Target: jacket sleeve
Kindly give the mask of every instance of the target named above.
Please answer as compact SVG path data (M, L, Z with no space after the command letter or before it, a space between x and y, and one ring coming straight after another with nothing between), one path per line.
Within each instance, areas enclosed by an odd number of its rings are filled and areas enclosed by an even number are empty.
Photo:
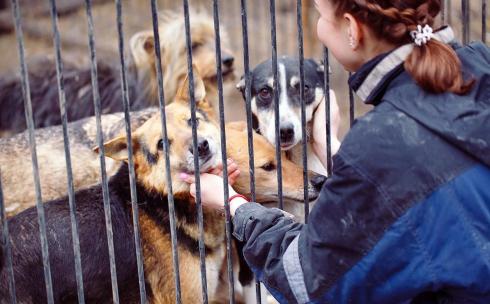
M378 224L373 225L372 217L381 210L370 206L372 201L385 202L387 198L375 183L354 166L350 164L338 153L334 158L334 172L324 185L319 198L311 212L308 224L296 223L277 209L269 209L254 203L244 205L238 208L233 220L235 237L244 242L243 256L260 281L264 283L276 299L282 303L308 303L324 294L348 269L354 265L373 244L374 240L369 238L370 234L380 229Z

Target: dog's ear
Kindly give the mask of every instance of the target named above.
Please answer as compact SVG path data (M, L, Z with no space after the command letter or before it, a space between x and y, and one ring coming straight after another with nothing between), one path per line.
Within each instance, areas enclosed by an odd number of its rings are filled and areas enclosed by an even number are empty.
M133 35L130 40L130 48L132 56L136 65L136 66L140 67L151 64L153 65L154 61L154 52L155 44L154 40L153 31L142 31Z
M123 161L127 161L128 159L128 152L127 139L125 135L123 135L108 141L108 142L104 143L104 148L105 156L109 157L116 160ZM99 147L92 148L94 152L99 153Z
M321 62L317 62L317 61L312 59L308 59L308 61L309 61L316 66L316 70L319 74L323 75L325 71L325 66L323 60ZM331 74L331 68L332 67L328 66L328 73Z
M245 75L242 75L239 82L236 84L236 88L243 94L245 94Z
M196 66L194 65L192 66L193 70L194 94L195 101L198 106L202 102L204 102L206 95L206 91L204 83ZM179 89L177 95L177 100L188 103L190 101L189 92L189 76L188 74Z

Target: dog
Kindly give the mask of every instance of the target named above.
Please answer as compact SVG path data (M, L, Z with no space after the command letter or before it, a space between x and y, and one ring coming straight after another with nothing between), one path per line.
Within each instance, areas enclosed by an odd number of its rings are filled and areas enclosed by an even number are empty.
M135 111L151 106L159 105L158 84L155 63L153 31L142 31L133 35L129 42L130 48L130 58L127 71L128 92L131 110ZM183 15L176 12L162 12L159 29L162 60L164 94L167 102L174 99L179 85L184 79L187 73L187 63L184 22ZM38 128L61 124L56 70L54 61L44 58L31 61L28 69L34 125ZM193 61L200 71L213 105L217 105L217 77L215 51L214 19L203 11L191 11L190 25ZM89 67L77 67L64 62L63 76L66 99L66 108L68 120L73 121L94 115L93 93L91 81L91 71ZM0 77L0 136L7 137L26 129L22 89L20 76L5 75ZM98 79L102 110L104 114L123 111L120 70L120 66L98 61ZM229 46L229 40L225 30L221 27L222 59L222 73L225 84L234 80L234 58Z
M283 56L277 60L278 74L279 128L279 142L281 150L285 151L288 158L302 166L302 130L299 65L299 58ZM251 72L251 106L253 117L253 126L255 130L265 136L271 144L276 145L274 90L273 86L274 78L272 67L272 60L266 60L255 67ZM320 174L327 175L326 169L312 150L310 142L311 125L314 111L325 96L324 85L324 66L311 59L304 59L304 97L307 128L307 152L308 168ZM339 111L334 92L330 90L331 102L331 116L332 128L331 141L333 154L337 151L340 145L338 138L338 127L340 123ZM243 76L236 87L241 91L245 100L245 80Z
M165 170L160 119L158 114L146 122L132 134L133 157L135 164L138 198L142 203L139 207L139 221L148 298L151 303L173 303L175 296L172 261L167 198L168 186L165 181ZM221 159L219 145L219 132L217 125L200 112L196 113L199 124L198 132L199 150L196 156L192 151L192 133L190 125L191 115L188 106L177 102L167 107L169 123L168 138L171 142L169 155L172 171L177 227L178 246L180 265L183 303L197 303L201 297L200 278L194 274L199 272L197 212L196 205L189 192L189 187L177 178L180 171L190 172L194 170L193 158L198 157L201 171L205 172ZM100 185L76 191L77 210L86 302L108 302L112 299L104 214L102 206L102 190ZM121 302L126 303L138 300L138 291L130 202L129 172L126 165L122 165L109 182L111 208L118 283ZM41 303L46 302L45 288L42 278L42 262L35 208L30 208L8 220L11 233L17 296L19 302ZM55 303L76 301L76 284L73 268L73 253L67 248L72 248L69 231L70 219L68 211L67 197L45 203L47 231ZM216 210L204 208L204 227L209 298L216 292L220 267L225 255L225 237L223 219ZM128 161L126 136L122 135L105 143L104 147L107 156L119 161ZM8 297L7 271L3 268L0 275L0 298L4 303Z
M36 197L27 130L10 138L0 139L0 168L3 193L7 216L12 216L34 205ZM67 195L67 178L62 129L54 126L35 130L35 136L41 186L41 192L43 200L52 200ZM92 151L92 147L96 146L96 127L95 116L67 124L70 143L74 188L79 189L96 184L100 181L100 167L98 155ZM258 202L263 203L272 202L277 199L277 165L273 146L262 136L256 133L253 136L255 166L256 194ZM249 169L246 126L245 122L232 122L226 124L227 154L238 163L241 174L235 186L240 193L250 196L251 192L249 185L250 176ZM302 168L285 158L282 163L281 169L285 176L283 183L283 195L285 200L292 203L302 202L303 194ZM102 138L113 138L125 131L124 113L102 115ZM138 127L150 118L159 112L158 108L152 107L143 110L131 113L131 124L133 129ZM106 158L106 171L108 176L114 175L121 163L111 158ZM321 176L310 172L310 188L313 189L323 182ZM199 109L209 109L209 103L205 101L199 101L197 105Z
M171 272L172 258L169 251L168 216L165 202L167 190L165 179L163 159L161 152L161 127L159 115L151 118L133 133L134 156L139 201L146 202L140 206L140 218L145 268L146 285L150 287L149 293L151 302L165 303L174 301L173 279ZM186 240L179 247L182 271L183 303L194 303L200 299L199 281L195 275L199 269L195 210L187 185L178 181L178 172L193 171L188 106L182 107L184 98L167 106L173 188L176 199L177 222L182 224L178 240ZM84 261L83 272L87 301L110 301L110 284L107 259L106 244L91 248L95 231L105 243L100 184L87 189L78 190L75 198L80 226L81 251ZM118 271L118 284L125 287L120 299L133 299L138 290L132 242L133 236L130 222L128 172L126 166L122 165L110 181L117 268L123 267L123 272ZM65 229L70 224L66 198L45 203L50 249L53 273L64 273L63 280L54 275L55 301L75 301L76 292L74 276L64 263L70 264L73 259L72 251L56 251L60 248L71 248L69 242L70 238ZM14 247L36 251L28 256L36 256L38 269L26 265L25 255L14 250L14 269L16 274L25 273L42 272L36 222L36 211L32 207L10 219L9 226ZM208 289L211 298L215 296L218 269L224 259L224 235L222 219L209 210L204 210L207 252L212 252L206 259L208 274ZM243 173L234 185L240 193L251 194L248 185L248 153L246 146L247 135L243 124L229 124L227 135L229 155L235 159ZM200 150L201 171L206 171L220 159L217 123L209 119L203 110L197 112L199 124L198 130ZM275 183L274 148L258 134L253 137L256 149L255 164L256 178L266 185ZM45 300L43 279L32 281L34 276L23 276L16 280L18 301L33 299L37 302ZM283 164L283 171L291 173L291 178L286 181L285 194L286 200L301 201L303 194L301 173L303 169L286 160ZM126 138L122 135L104 145L107 155L119 162L127 159ZM310 193L313 200L317 195L323 181L321 176L311 173ZM1 299L7 299L7 273L4 267L0 273ZM276 198L272 190L257 187L257 191L266 195L257 196L258 200L270 201ZM197 76L196 99L202 105L204 86ZM186 82L177 96L185 96L187 89ZM16 244L24 241L28 243Z
M282 162L286 158L303 167L302 124L300 90L299 59L294 57L282 56L277 60L278 74L279 131L279 144L284 156ZM251 104L253 128L267 139L272 145L276 145L275 107L274 98L274 78L271 58L257 65L251 72ZM325 176L329 175L327 170L314 152L310 141L310 137L313 114L325 95L324 86L324 66L311 59L304 59L304 95L307 144L306 156L308 169ZM338 128L340 124L340 115L334 92L330 90L330 97L332 130L331 135L332 153L336 152L340 145L338 138ZM283 209L293 214L301 222L305 218L304 206L284 201ZM243 76L236 86L242 93L245 100L245 80ZM277 206L277 202L266 205L269 206ZM283 179L288 177L284 173Z

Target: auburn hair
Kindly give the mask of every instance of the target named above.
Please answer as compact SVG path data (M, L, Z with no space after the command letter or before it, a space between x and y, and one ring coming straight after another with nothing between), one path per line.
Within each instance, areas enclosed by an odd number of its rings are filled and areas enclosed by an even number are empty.
M441 0L436 0L328 0L335 6L337 16L350 12L359 22L369 26L376 37L396 45L401 45L413 42L409 32L416 29L418 25L426 25L433 26L435 18L441 10ZM474 83L474 79L466 82L463 76L461 63L454 50L448 45L432 39L425 44L415 47L404 63L405 69L419 85L425 90L432 93L439 93L450 92L462 95L467 93Z

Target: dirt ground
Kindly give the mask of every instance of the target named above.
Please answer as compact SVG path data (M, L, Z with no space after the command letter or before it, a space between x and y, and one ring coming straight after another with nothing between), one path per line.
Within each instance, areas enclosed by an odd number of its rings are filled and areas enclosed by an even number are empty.
M60 11L59 25L62 41L62 56L66 61L83 66L89 65L87 29L87 19L83 0L58 0L57 4ZM48 7L48 1L40 1L20 0L26 48L26 55L28 59L38 56L48 56L54 58L51 24ZM247 5L250 59L251 67L266 59L271 57L271 42L269 1L259 0L248 0ZM98 59L118 64L117 47L116 17L114 1L102 0L94 0L93 7L96 47ZM277 0L276 5L276 16L278 55L298 55L297 40L296 0ZM243 75L243 47L241 21L240 1L220 0L220 26L228 32L235 55L237 77ZM150 0L123 0L123 12L125 43L126 47L130 37L138 31L151 28L151 17ZM317 14L312 6L312 0L303 0L303 23L305 56L321 59L323 49L316 39L316 26ZM336 92L340 106L342 118L341 135L345 134L349 125L349 97L346 82L348 75L332 57L330 62L332 71L331 86ZM17 73L19 68L17 44L14 31L0 34L0 74ZM234 88L232 84L225 88L225 116L228 121L244 119L244 109L241 96ZM471 40L481 39L481 1L471 1L472 6L471 21ZM460 18L461 4L453 0L446 14L446 20L450 21L458 36L461 37L461 23ZM11 25L11 10L6 3L11 1L0 0L0 23L0 28ZM181 9L182 2L173 0L158 0L158 10L172 10ZM203 8L212 13L212 0L189 0L190 6ZM356 100L355 115L360 115L370 108Z

